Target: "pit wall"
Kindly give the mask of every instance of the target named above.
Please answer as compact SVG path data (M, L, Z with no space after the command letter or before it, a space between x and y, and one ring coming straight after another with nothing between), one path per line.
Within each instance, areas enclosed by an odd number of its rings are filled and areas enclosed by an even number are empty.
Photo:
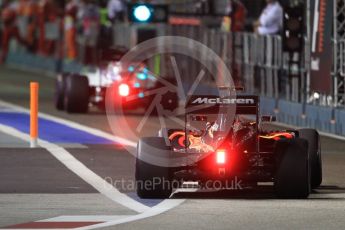
M260 107L262 115L274 115L277 117L277 121L281 123L298 127L303 127L314 128L324 133L333 134L345 137L345 110L341 109L311 105L305 105L280 99L275 99L267 97L261 97L261 102ZM54 59L30 54L24 52L22 53L10 53L7 60L7 65L16 68L20 68L26 70L37 71L53 75L56 71L58 64L58 60ZM75 62L65 62L63 64L63 71L66 72L78 73L84 66ZM196 93L199 94L214 94L215 90L200 86Z
M261 114L270 115L275 115L278 122L294 126L301 127L315 128L319 131L327 133L341 136L345 136L345 110L327 107L323 107L314 105L305 105L280 99L278 100L270 98L265 97L261 97Z

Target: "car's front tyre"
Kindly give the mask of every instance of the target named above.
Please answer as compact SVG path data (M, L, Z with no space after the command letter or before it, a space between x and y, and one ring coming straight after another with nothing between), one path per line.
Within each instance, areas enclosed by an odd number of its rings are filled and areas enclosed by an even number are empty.
M64 110L64 102L66 83L66 79L69 75L69 73L63 73L58 75L56 80L55 83L55 91L54 100L56 109L61 111Z
M64 102L64 106L65 110L69 113L87 113L89 105L89 100L90 92L88 79L87 77L75 74L71 74L66 77L65 90Z

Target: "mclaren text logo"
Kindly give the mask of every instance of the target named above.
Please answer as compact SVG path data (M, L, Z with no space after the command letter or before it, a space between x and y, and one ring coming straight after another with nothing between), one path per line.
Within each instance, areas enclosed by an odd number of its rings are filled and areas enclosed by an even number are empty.
M255 104L255 100L253 99L238 99L220 98L197 98L191 103L194 104L231 104L248 105L253 105Z

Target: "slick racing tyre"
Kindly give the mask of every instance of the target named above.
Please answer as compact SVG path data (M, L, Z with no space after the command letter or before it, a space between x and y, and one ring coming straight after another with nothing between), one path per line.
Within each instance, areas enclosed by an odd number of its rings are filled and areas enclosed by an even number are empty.
M155 165L148 163L151 155L160 156L168 160L170 153L171 155L170 147L166 146L164 138L156 137L141 138L138 143L137 149L136 168L135 175L137 190L137 195L141 198L146 199L169 198L172 192L172 187L170 171L168 167L164 167Z
M290 199L300 199L307 198L310 193L310 173L308 151L308 142L303 139L295 139L288 141L281 141L277 143L276 152L278 156L277 163L277 167L274 184L275 190L277 197L281 198Z
M70 75L66 77L66 85L65 89L64 106L65 110L69 113L87 113L89 104L89 83L87 77L79 75Z
M55 106L57 110L64 110L64 102L65 92L66 78L70 75L67 73L63 73L58 75L55 84L55 93L54 98Z
M319 135L317 131L313 129L300 129L299 132L299 137L308 141L308 149L310 160L311 182L311 186L313 189L318 187L321 185L322 181L322 160Z

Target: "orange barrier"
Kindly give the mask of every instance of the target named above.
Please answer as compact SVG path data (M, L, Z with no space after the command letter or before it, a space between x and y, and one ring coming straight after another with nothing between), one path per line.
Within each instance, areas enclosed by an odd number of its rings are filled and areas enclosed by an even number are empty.
M37 147L38 145L37 138L38 140L38 97L39 87L39 83L35 82L31 82L30 85L30 139L31 139L30 143L30 147L33 148Z

